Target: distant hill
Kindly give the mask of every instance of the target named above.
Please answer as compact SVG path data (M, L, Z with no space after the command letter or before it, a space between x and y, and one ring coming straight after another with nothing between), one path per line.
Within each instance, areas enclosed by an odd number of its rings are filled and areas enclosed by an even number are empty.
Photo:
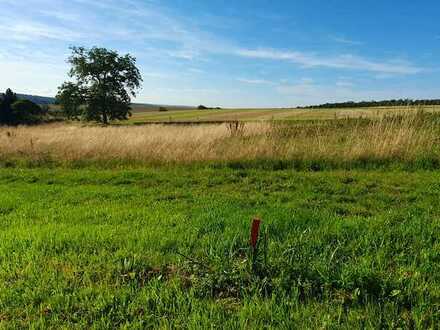
M55 102L55 98L53 97L46 97L33 95L21 94L17 94L17 97L20 99L24 99L29 100L37 104L42 105L47 105L54 104Z
M164 107L170 110L178 110L182 109L183 110L193 109L196 107L186 106L172 105L168 105L141 103L133 103L132 106L133 112L153 111L158 110L162 107ZM47 97L34 95L24 94L17 94L18 99L26 99L40 105L48 105L55 104L55 97Z

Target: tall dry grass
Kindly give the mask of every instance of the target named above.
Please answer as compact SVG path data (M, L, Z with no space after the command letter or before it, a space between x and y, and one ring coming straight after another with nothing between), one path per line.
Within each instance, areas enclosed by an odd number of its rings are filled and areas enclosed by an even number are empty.
M390 116L374 120L357 119L325 121L313 123L292 124L268 122L260 123L209 125L182 126L162 125L100 127L96 126L83 126L79 124L56 124L28 127L0 127L0 159L4 162L14 162L19 160L36 161L50 161L67 164L77 162L114 161L128 163L188 163L210 161L251 161L257 159L276 160L350 162L362 160L387 161L411 161L428 157L434 160L440 160L439 142L440 122L437 115L419 112L396 116Z

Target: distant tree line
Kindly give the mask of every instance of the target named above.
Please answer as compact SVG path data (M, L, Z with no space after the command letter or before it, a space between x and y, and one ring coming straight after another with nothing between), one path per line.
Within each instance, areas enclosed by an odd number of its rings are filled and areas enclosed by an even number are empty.
M7 89L5 93L0 93L0 125L9 125L30 124L34 124L42 121L48 111L48 106L41 106L29 100L25 99L19 99L15 93L11 89Z
M384 106L388 107L397 106L412 106L435 105L440 105L440 99L421 99L417 100L409 99L391 99L393 100L373 101L369 101L353 102L353 101L337 103L328 103L303 107L297 107L300 108L349 108L372 107L384 107Z
M200 105L196 108L199 110L219 110L222 108L218 107L209 107L202 105Z

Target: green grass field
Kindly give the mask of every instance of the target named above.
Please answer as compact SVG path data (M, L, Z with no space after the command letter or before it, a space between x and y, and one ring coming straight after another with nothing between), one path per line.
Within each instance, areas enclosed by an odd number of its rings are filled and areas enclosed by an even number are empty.
M268 170L162 166L134 170L0 168L0 278L0 328L140 328L156 327L175 328L361 328L436 328L440 321L440 202L440 173L433 171L346 171L300 172L291 170L273 171ZM263 218L263 238L256 262L251 262L248 247L249 226L251 218L258 215Z
M360 118L358 117L370 118L379 117L384 115L397 114L410 111L414 111L421 107L378 107L363 108L341 109L248 109L217 109L201 110L184 108L180 109L172 108L168 111L158 111L157 109L145 108L137 104L133 109L133 115L126 123L130 123L139 124L153 122L176 122L237 121L249 121L290 120L325 120L347 118ZM440 111L440 106L425 106L421 108L434 113Z

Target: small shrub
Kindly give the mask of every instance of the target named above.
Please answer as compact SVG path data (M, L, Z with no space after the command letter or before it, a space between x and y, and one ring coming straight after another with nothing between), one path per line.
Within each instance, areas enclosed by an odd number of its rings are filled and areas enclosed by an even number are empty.
M19 100L15 102L11 106L12 111L13 123L16 124L30 124L39 122L46 113L46 109L42 109L39 105L29 100Z

